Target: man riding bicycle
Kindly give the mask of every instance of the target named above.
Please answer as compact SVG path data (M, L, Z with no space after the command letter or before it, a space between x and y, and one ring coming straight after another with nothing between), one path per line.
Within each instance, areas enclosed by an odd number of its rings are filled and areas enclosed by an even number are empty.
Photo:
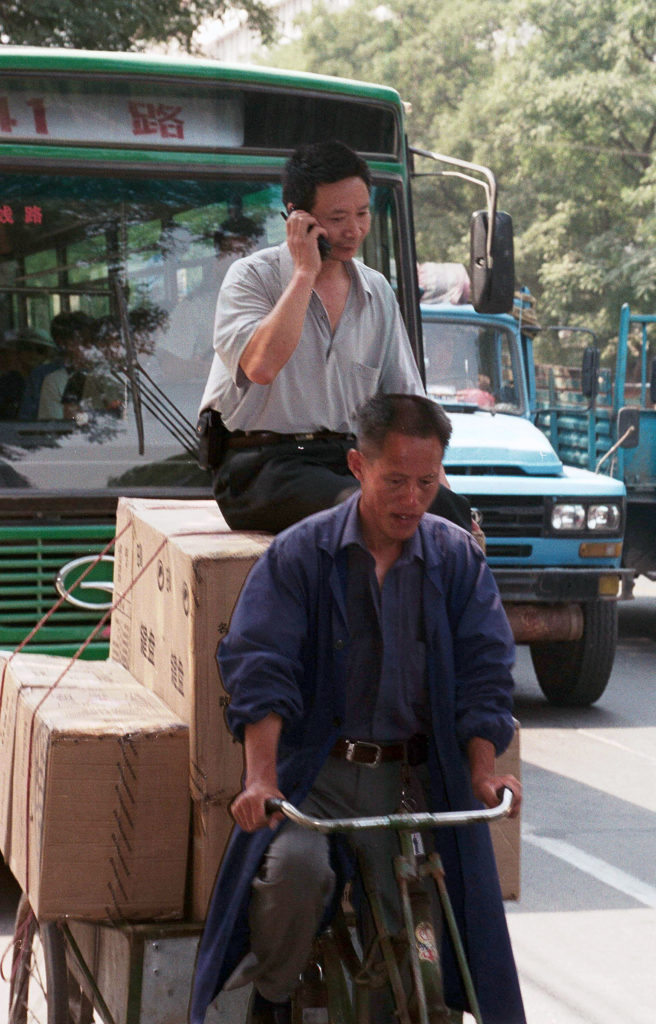
M207 1007L224 985L255 984L249 1019L256 1024L287 1024L291 1019L290 1000L318 930L330 919L345 879L354 873L354 853L367 858L379 883L389 930L402 929L392 862L399 840L391 831L331 837L266 818L265 799L283 795L307 813L322 817L364 816L396 812L408 789L421 793L427 810L438 811L497 805L502 786L514 791L513 814L518 813L521 796L517 778L495 774L495 760L512 738L513 640L494 580L477 544L466 531L427 512L436 492L452 425L438 405L417 395L377 395L359 410L357 447L348 452L349 467L362 489L343 504L312 516L279 535L253 569L243 589L218 656L224 685L231 695L227 722L246 750L244 787L231 806L237 825L218 878L198 958L192 1001L191 1024L202 1024ZM488 830L479 825L458 834L452 828L436 831L432 841L443 862L485 1024L526 1024ZM459 1010L468 1009L449 936L441 939L445 1007ZM368 936L365 907L361 913L365 942ZM381 1007L376 1024L390 1012Z

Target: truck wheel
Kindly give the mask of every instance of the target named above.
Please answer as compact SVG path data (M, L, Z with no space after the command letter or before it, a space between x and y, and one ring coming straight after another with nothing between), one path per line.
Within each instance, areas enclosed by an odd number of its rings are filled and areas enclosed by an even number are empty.
M611 600L599 600L583 604L584 624L583 636L578 640L553 643L535 643L530 645L531 657L540 688L550 703L561 706L589 706L600 698L606 687L613 665L617 641L618 619L617 601Z

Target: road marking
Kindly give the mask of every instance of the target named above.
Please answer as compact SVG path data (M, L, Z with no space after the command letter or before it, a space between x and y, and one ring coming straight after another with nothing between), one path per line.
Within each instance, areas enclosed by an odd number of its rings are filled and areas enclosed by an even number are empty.
M608 745L620 750L624 753L628 753L633 757L643 758L651 763L656 764L656 758L653 754L637 749L608 736L596 732L592 730L577 729L576 732L580 735L584 735L597 742Z
M528 832L522 832L522 840L540 848L609 886L635 899L647 907L656 908L656 889L648 884L596 857L586 853L565 841Z

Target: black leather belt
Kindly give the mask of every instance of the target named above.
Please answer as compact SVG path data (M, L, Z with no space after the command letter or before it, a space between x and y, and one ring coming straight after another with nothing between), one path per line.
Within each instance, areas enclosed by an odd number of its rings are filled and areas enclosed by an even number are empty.
M413 765L417 765L426 762L428 755L428 738L424 735L418 735L411 737L408 741L392 744L378 744L374 742L342 738L337 741L331 751L331 756L338 757L357 764L375 768L382 763L400 761Z
M227 447L231 449L258 447L265 445L271 445L289 443L301 444L305 442L328 440L339 440L355 443L355 435L347 433L341 433L324 430L314 432L288 434L266 431L251 431L247 432L237 431L232 433L227 443Z

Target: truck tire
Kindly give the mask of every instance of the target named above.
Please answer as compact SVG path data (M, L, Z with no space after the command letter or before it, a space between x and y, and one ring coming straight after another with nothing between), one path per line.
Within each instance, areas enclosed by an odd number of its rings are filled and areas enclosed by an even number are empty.
M530 645L531 658L541 690L550 703L560 706L589 706L599 699L605 690L612 670L617 642L618 620L617 602L613 600L599 600L583 604L584 624L583 635L579 640L559 642L534 643Z

